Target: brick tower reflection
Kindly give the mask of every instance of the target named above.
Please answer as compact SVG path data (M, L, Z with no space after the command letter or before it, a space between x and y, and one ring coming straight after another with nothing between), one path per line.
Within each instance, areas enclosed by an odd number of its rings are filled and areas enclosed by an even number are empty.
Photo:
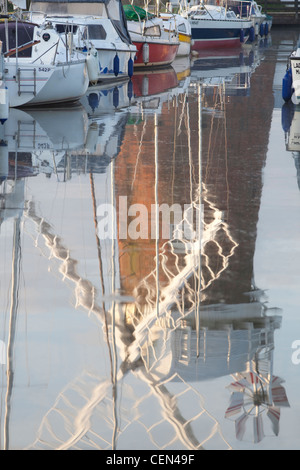
M126 220L127 228L136 221L136 239L128 237L124 240L119 240L121 281L124 293L135 296L136 287L156 268L156 242L150 232L153 225L153 204L180 205L183 209L185 204L200 203L204 205L204 224L208 227L214 219L219 218L219 229L211 242L206 243L204 255L201 260L202 289L201 305L221 304L233 304L250 302L250 297L244 294L254 290L253 269L253 260L262 186L262 173L265 163L273 104L273 96L270 90L274 71L268 69L274 65L262 63L260 67L261 73L251 77L251 96L226 96L222 87L199 88L197 84L191 85L187 93L172 93L150 96L143 103L143 109L133 117L132 124L127 126L123 144L115 167L116 197L117 210L120 196L127 196L127 209L135 204L145 207L147 216L146 232L141 233L141 223L138 227L138 206L129 214L118 214L119 220ZM160 265L159 280L161 286L166 285L170 280ZM162 238L160 230L159 251L168 240ZM199 200L199 177L201 181L202 194ZM153 74L149 79L161 80ZM199 116L199 98L201 102L201 116ZM158 106L157 110L149 109L151 105ZM172 217L171 213L170 226L172 230ZM168 266L172 272L172 262Z
M274 330L280 327L281 317L265 310L263 293L256 288L253 276L253 261L262 187L262 172L265 164L273 106L272 83L275 64L263 62L256 73L251 76L251 92L246 95L227 93L223 82L213 87L207 87L199 80L191 84L185 92L176 93L168 92L145 99L131 126L127 126L124 142L115 169L117 213L119 196L127 196L127 208L137 204L146 209L148 231L143 231L143 237L119 239L119 248L121 286L123 293L134 298L134 302L125 306L125 324L133 332L133 342L128 349L129 364L141 357L145 368L158 381L170 377L197 381L229 374L254 374L259 383L263 383L264 399L254 401L254 420L260 415L260 406L265 407L269 416L275 416L276 428L279 421L278 406L288 406L287 398L272 401ZM200 249L199 240L178 240L171 231L169 240L160 237L157 241L150 236L152 209L155 204L179 205L192 204L196 207L200 203L203 210L203 226ZM120 220L127 219L127 228L138 214L135 210L130 214L118 214ZM263 436L260 423L254 441L259 442ZM237 437L241 438L243 433L237 431ZM149 110L154 103L158 108ZM227 411L226 418L233 415Z

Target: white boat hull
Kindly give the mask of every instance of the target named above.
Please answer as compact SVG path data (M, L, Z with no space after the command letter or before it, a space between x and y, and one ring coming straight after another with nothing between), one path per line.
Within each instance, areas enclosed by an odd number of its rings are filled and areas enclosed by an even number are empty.
M181 57L185 56L189 56L191 51L191 37L185 36L187 37L183 37L183 35L179 35L179 46L177 54L177 56Z
M38 105L48 103L69 102L79 100L86 92L89 84L86 61L82 61L51 65L47 64L43 65L37 65L23 61L17 65L15 60L10 60L5 63L5 81L9 94L9 107L18 107L28 105Z
M129 69L129 63L130 59L134 61L136 50L136 46L127 47L127 46L122 49L110 48L105 48L103 46L99 50L96 46L97 56L97 66L96 79L90 81L101 82L110 82L118 80L127 79L131 76ZM118 57L118 61L116 66L116 56Z

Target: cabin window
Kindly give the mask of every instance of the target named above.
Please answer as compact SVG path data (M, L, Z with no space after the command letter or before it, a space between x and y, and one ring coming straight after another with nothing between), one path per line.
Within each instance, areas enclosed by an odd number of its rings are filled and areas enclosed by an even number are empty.
M88 25L88 32L89 40L102 40L106 39L107 35L107 34L103 26L101 25L97 25L92 24ZM87 39L87 33L86 29L85 29L83 37L85 38L83 39Z
M186 29L186 25L184 24L180 24L178 27L178 31L185 33L187 32Z
M228 11L226 15L227 18L235 18L236 16L234 12L232 11Z
M161 33L161 31L159 25L156 25L152 26L145 28L144 33L145 36L151 36L160 37Z
M194 16L195 15L199 16L203 16L207 15L207 10L201 9L197 9L199 10L194 10L189 13L190 16Z
M55 27L58 33L68 33L73 32L75 35L78 28L78 26L77 25L65 24L56 24L56 26Z
M2 41L4 53L16 48L16 39L18 36L18 46L20 47L33 41L34 31L34 25L26 22L24 23L20 21L17 23L12 21L7 23L7 30L4 22L0 24L0 41ZM32 47L25 47L27 48L18 51L18 57L31 57ZM16 37L16 28L18 28L18 33ZM8 38L8 44L5 43ZM11 55L11 57L15 57L15 55Z

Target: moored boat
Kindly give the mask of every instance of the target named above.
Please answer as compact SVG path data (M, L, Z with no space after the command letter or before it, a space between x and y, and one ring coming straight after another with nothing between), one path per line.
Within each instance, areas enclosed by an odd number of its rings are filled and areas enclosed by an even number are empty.
M177 52L177 56L186 56L190 54L191 50L191 43L192 37L191 26L188 20L180 15L175 13L160 13L160 17L164 20L164 26L165 30L170 32L174 31L178 36L179 42L179 47Z
M124 9L127 20L128 28L133 44L137 47L137 51L134 63L134 67L152 67L170 65L174 60L177 54L179 47L179 41L177 31L166 31L164 27L164 23L162 19L155 15L148 12L142 8L132 5L124 5Z
M59 32L68 35L72 32L73 38L72 47L77 51L82 51L86 53L88 66L89 78L92 83L109 81L131 77L133 72L133 63L136 52L136 48L132 43L127 27L121 0L65 0L61 2L54 0L32 0L29 14L30 20L42 23L51 22Z
M188 6L182 11L182 15L187 17L190 21L192 33L192 49L199 50L210 48L229 47L237 47L248 40L253 24L250 17L246 18L241 18L237 16L235 12L229 9L225 6L219 5L201 3L200 5L197 4Z
M20 21L12 18L0 23L0 37L3 47L2 51L4 64L3 81L7 90L9 107L17 107L27 105L38 105L48 103L53 103L75 101L81 98L85 93L88 87L88 79L86 59L84 55L71 50L63 40L62 36L49 24L42 26L32 23Z
M286 72L283 78L282 85L282 97L286 103L291 100L293 104L297 105L300 104L300 47L292 52L288 59Z

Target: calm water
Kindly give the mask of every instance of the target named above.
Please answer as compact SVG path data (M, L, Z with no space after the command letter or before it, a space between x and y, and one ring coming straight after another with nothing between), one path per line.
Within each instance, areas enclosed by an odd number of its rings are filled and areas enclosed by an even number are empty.
M1 127L0 244L1 255L0 286L0 371L1 375L0 436L1 449L127 449L131 450L260 449L300 449L300 291L299 287L300 245L300 162L297 150L300 132L300 112L282 104L281 85L287 58L298 40L298 32L273 29L268 39L223 56L201 57L191 63L183 60L166 70L135 75L132 83L90 90L80 104L65 109L11 110L9 118Z

